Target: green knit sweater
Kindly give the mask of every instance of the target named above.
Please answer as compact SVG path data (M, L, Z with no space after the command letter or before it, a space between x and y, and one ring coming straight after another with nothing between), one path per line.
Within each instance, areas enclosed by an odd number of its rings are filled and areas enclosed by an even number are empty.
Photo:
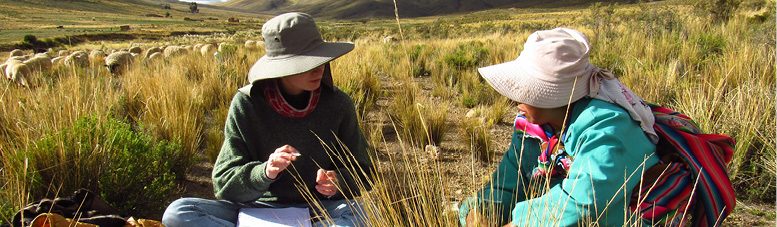
M349 96L336 88L323 87L319 101L313 112L302 118L288 118L280 115L266 102L259 86L254 86L249 96L239 92L234 96L225 124L225 139L212 173L215 194L217 198L237 202L272 201L284 203L302 203L307 202L298 188L305 188L319 199L327 199L315 190L316 176L318 168L337 171L340 192L330 199L352 198L359 195L358 181L369 191L367 180L373 175L374 166L368 152L367 142L359 126L353 103ZM302 154L274 180L267 177L265 171L266 162L275 149L288 143Z

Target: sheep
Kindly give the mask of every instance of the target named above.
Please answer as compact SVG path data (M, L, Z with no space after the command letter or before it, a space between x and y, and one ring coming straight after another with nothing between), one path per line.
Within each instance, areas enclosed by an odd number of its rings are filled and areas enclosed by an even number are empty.
M246 50L254 51L258 50L257 43L256 41L252 40L247 40L244 45Z
M23 61L27 59L29 59L24 56L15 56L11 57L5 61L15 60L18 61Z
M101 50L95 49L96 50L92 50L89 55L89 59L90 63L94 66L103 64L104 61L106 56L105 52Z
M32 56L33 58L38 57L45 57L50 59L51 57L47 52L43 52L41 53L37 53Z
M229 48L233 46L224 42L221 43L219 43L218 48L218 52L222 52L222 53L226 51Z
M143 52L142 48L138 46L136 46L129 48L128 52L129 51L131 53L138 54L142 54Z
M162 48L158 47L152 47L148 49L147 49L144 55L144 58L148 59L155 53L160 53L162 52Z
M122 74L127 68L129 68L132 63L133 59L132 53L125 51L119 51L108 55L105 59L106 66L111 73L111 74L118 75Z
M24 54L22 50L18 49L15 49L10 52L10 57L19 56L23 56Z
M159 52L156 52L150 55L150 56L146 58L146 62L149 62L160 59L163 59L164 57L163 53Z
M201 47L200 52L203 56L212 56L216 49L213 44L205 44Z
M193 50L196 51L202 50L201 49L203 45L204 44L198 43L194 45Z
M187 49L183 46L170 46L166 48L165 47L164 53L165 57L169 58L176 55L183 54L187 52Z
M25 60L23 59L22 59L17 56L18 57L13 57L8 59L1 65L0 66L0 74L1 72L4 76L8 76L5 73L5 71L8 65L13 62L14 63L21 63ZM9 79L10 79L10 77L6 78Z
M61 56L57 56L59 57L52 58L51 61L52 65L55 66L60 65L63 61L65 57Z
M31 58L23 62L26 66L27 65L31 72L35 72L50 71L53 66L51 59L45 56L37 56L32 58Z
M27 65L21 62L16 61L12 61L7 64L5 69L5 73L7 78L16 83L24 87L28 86L27 78L31 75L31 71Z
M58 56L64 57L70 55L69 51L65 50L59 50L57 53Z
M73 66L78 67L85 67L89 65L89 59L87 53L84 51L76 51L65 57L64 62L65 65Z
M1 74L5 77L10 80L11 79L8 74L5 73L6 69L9 64L9 63L13 62L18 63L22 63L22 61L14 58L9 58L2 64L0 64L0 74Z
M396 37L390 36L386 36L385 38L384 36L383 43L393 43L398 42L398 39Z

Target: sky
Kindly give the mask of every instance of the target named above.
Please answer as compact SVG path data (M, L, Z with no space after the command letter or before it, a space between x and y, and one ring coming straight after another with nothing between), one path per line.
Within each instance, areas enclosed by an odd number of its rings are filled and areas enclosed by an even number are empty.
M230 0L180 0L178 1L190 2L194 2L206 4L215 3L217 3L229 1Z

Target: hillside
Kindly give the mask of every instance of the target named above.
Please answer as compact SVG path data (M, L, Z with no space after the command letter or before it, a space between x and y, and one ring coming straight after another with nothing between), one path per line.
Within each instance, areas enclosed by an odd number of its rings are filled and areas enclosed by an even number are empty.
M351 19L364 18L386 18L395 16L394 0L232 0L227 2L212 4L215 6L245 12L259 12L275 14L291 11L299 11L308 13L321 18ZM419 17L470 12L496 8L517 7L523 8L530 7L551 7L585 5L598 1L590 0L555 0L547 1L525 0L419 0L417 1L397 1L397 6L400 17ZM606 2L630 2L628 1L611 1Z
M328 1L320 0L233 0L228 2L215 4L213 5L243 11L266 12L300 11L309 13L315 16L320 17L347 19L374 17L394 17L394 2L390 0L332 0ZM475 11L504 6L514 3L528 0L476 0L468 1L462 0L423 0L419 1L398 1L397 5L401 17L417 17Z
M189 12L189 7L187 3L173 0L60 0L56 1L44 0L19 0L17 1L0 1L0 19L4 20L0 28L0 49L17 48L12 45L27 35L32 35L40 39L53 39L58 38L66 44L70 44L73 37L78 36L93 41L97 39L106 40L114 38L129 39L148 37L163 37L175 33L203 33L226 32L244 29L251 24L236 24L227 22L228 17L253 18L267 18L271 16L252 13L243 13L231 11L215 6L201 5L199 13L193 14ZM130 31L120 31L119 26L130 26Z

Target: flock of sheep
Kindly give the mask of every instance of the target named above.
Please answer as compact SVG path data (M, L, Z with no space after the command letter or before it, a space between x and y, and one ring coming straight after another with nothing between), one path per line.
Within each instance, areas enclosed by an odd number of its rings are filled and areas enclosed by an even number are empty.
M229 44L223 42L217 45L211 44L203 44L172 46L150 47L145 49L139 46L133 46L129 48L117 50L107 50L95 49L88 52L84 50L69 51L67 50L60 50L56 52L50 48L47 52L31 54L24 54L24 51L16 49L10 52L10 56L4 63L0 65L0 73L13 83L17 84L24 87L29 87L33 75L40 75L40 72L47 72L58 66L77 67L91 67L103 65L113 75L119 75L123 73L137 61L141 60L148 62L158 59L167 58L178 55L198 51L204 56L218 56L218 53L223 53ZM244 45L245 49L251 51L256 51L263 45L262 41L247 40Z

